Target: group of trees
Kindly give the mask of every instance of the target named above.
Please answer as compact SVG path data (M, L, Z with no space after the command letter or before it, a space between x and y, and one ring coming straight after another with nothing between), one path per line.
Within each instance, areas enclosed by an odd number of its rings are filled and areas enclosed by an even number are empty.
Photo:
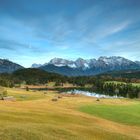
M13 87L14 86L14 82L10 74L1 74L0 77L0 86L9 87Z
M114 95L119 96L133 98L140 98L140 87L138 86L134 86L130 83L120 83L110 82L108 83L104 83L102 88L103 92L113 96L116 96Z
M109 76L105 77L70 77L69 80L70 83L74 83L72 84L74 85L82 87L86 85L87 84L88 84L92 85L92 89L90 90L100 92L104 94L106 94L112 96L119 96L133 98L140 98L140 86L135 86L131 83L131 79L123 78L125 79L118 80L116 81L120 81L120 83L116 82L106 82L111 80L112 81L116 80L116 78L108 77Z
M63 84L67 82L73 84L73 86L80 87L84 87L87 85L91 85L92 89L93 90L103 92L107 94L128 97L132 98L136 97L140 97L140 88L132 85L131 83L132 81L133 80L133 82L140 80L140 79L133 79L119 77L112 77L108 75L92 76L85 76L71 77L63 76L58 74L52 73L47 72L43 70L28 68L30 69L22 69L15 72L11 74L0 74L0 85L6 87L12 87L18 84L19 85L24 83L25 84L29 85L34 84L32 85L46 84L49 82L55 82L55 86L63 86ZM105 82L107 81L119 81L124 82L126 83L121 83Z
M23 83L28 85L32 85L47 84L49 82L57 82L57 86L58 85L61 83L65 83L67 81L65 77L65 76L60 75L58 74L46 72L47 71L42 70L29 68L30 69L22 69L15 72L11 74L6 74L8 73L2 74L0 74L0 85L6 87L14 87L12 86L23 84Z

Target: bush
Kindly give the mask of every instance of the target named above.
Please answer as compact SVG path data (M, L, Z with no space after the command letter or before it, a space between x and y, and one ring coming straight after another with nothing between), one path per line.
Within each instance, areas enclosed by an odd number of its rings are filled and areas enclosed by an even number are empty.
M28 85L26 88L26 91L29 91Z
M52 98L52 101L58 101L58 99L59 98L56 97Z
M7 97L8 93L7 90L4 90L3 93L3 97Z
M3 99L3 97L7 97L8 93L6 89L5 91L3 87L0 87L0 99Z

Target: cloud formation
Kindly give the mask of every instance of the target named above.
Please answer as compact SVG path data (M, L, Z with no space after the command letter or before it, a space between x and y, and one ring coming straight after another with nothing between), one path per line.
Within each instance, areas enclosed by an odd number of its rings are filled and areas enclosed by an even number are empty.
M140 52L140 0L105 0L101 1L97 0L86 0L86 4L84 0L60 0L58 3L58 0L11 0L1 0L0 9L0 51L2 52L0 55L1 58L7 58L21 64L25 66L30 66L32 63L37 62L45 63L45 62L54 57L62 57L67 58L74 59L78 57L89 58L94 58L98 57L102 55L106 56L117 55L123 56L133 60L140 60L140 56L138 52Z

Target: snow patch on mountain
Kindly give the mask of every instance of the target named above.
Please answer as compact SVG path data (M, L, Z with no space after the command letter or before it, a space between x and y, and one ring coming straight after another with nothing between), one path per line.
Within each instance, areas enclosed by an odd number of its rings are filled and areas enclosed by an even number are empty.
M77 68L85 70L88 69L100 69L98 70L106 69L113 70L118 69L129 68L133 68L133 66L135 67L140 66L140 61L135 61L135 62L119 56L112 56L110 57L102 56L97 59L86 59L88 60L81 58L79 58L74 61L60 58L56 58L52 59L47 63L43 64L45 65L37 64L33 64L32 67L37 68L43 66L48 65L50 64L58 67L67 66L71 68Z
M38 68L42 66L42 64L38 64L34 63L35 64L32 64L31 68Z

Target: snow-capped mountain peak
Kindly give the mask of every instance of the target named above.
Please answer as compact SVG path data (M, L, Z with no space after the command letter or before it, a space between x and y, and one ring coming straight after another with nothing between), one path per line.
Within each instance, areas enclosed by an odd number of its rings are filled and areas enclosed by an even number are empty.
M64 66L66 66L74 68L76 67L73 61L60 58L54 58L53 60L52 58L48 64L51 64L59 67Z
M81 58L78 58L75 62L76 66L79 68L83 68L88 67L87 61Z
M79 58L74 61L75 60L69 60L60 58L56 58L52 59L47 63L43 64L45 65L37 64L33 64L32 67L46 67L50 65L53 65L60 68L61 70L61 67L67 66L67 68L73 68L75 70L76 68L79 72L79 70L84 71L88 73L99 73L109 71L118 70L135 69L140 68L140 61L132 61L122 57L118 56L112 56L110 57L102 56L97 59L87 59ZM87 72L88 71L90 72Z
M42 64L38 64L34 63L34 65L33 63L31 67L34 68L38 68L42 66Z

